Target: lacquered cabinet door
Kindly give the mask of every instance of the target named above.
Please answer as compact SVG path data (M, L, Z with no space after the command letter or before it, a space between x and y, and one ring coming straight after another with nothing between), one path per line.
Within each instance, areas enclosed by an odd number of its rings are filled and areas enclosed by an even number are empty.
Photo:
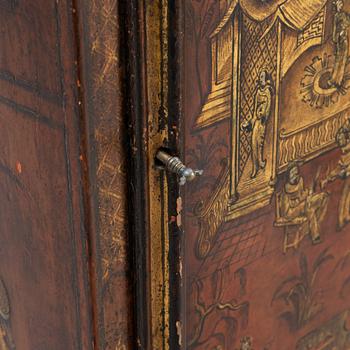
M183 95L182 146L184 163L194 169L204 169L203 175L180 189L183 207L181 224L184 233L183 278L182 297L184 301L183 325L184 349L269 349L350 349L349 249L350 243L349 179L350 139L349 117L350 95L349 68L350 2L313 0L260 1L256 0L226 1L184 1Z

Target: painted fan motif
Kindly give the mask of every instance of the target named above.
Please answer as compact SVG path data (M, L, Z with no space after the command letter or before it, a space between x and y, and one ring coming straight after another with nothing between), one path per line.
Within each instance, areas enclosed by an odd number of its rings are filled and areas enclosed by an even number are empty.
M328 107L338 102L340 96L346 94L350 86L350 66L348 63L343 82L341 86L337 87L328 84L331 77L334 65L334 56L325 54L323 58L317 57L319 56L314 57L313 61L309 66L305 67L305 74L301 82L301 93L303 102L307 103L312 107L319 108Z

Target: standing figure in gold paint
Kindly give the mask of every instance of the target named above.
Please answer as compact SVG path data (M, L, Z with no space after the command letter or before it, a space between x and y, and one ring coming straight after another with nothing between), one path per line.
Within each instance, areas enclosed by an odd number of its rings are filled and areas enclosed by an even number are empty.
M348 29L350 25L350 15L343 10L344 4L344 0L335 0L334 4L336 8L336 13L334 18L333 31L333 41L335 45L335 64L333 69L332 76L329 83L332 86L340 87L343 82L345 74L345 69L347 64L349 47L349 42Z
M251 139L251 147L252 169L251 178L255 178L260 170L265 168L266 164L266 159L264 159L264 149L266 130L266 126L271 114L273 89L272 82L267 71L266 70L262 70L259 77L259 80L255 97L254 112L252 119L248 122L243 124L243 129L252 132Z
M305 222L301 226L301 237L305 237L308 233L311 237L313 244L317 244L321 242L320 231L320 226L325 216L328 203L328 194L324 192L318 193L314 193L314 189L312 188L305 190L303 177L299 173L299 166L294 162L289 168L288 175L288 180L284 187L281 198L282 202L282 209L281 211L284 219L291 222L298 218L306 218Z
M321 187L324 188L326 184L334 181L338 179L343 179L344 183L341 198L339 203L338 212L338 230L342 229L346 224L350 222L350 119L338 131L336 136L336 140L338 145L341 150L342 154L340 159L337 165L328 175L326 179L321 182Z

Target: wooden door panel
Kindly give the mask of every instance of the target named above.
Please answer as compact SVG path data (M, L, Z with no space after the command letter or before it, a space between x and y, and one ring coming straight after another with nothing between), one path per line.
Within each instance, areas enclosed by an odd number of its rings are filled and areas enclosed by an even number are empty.
M0 43L0 132L1 136L0 167L1 176L0 273L4 287L1 291L2 306L10 304L9 318L1 319L0 347L6 349L53 349L90 349L92 345L91 316L92 309L89 294L88 262L86 256L86 240L83 220L82 179L79 161L79 125L77 77L75 59L76 55L70 2L42 1L0 1L1 30Z
M78 296L76 251L74 245L74 229L72 225L72 207L67 155L64 148L65 136L63 127L53 128L26 117L21 112L1 106L1 128L3 144L1 152L2 187L1 196L1 226L2 238L1 273L8 290L11 303L11 318L13 337L18 348L38 349L61 348L74 349L79 348L78 337L80 327L79 322Z

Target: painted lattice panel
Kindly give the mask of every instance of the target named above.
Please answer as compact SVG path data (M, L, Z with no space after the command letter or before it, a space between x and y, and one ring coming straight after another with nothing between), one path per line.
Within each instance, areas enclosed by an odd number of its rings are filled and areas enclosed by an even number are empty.
M271 74L274 82L276 80L277 72L277 31L275 27L270 30L267 35L263 36L268 26L268 22L259 23L254 21L243 15L242 26L242 61L241 72L240 95L240 131L239 164L239 176L241 176L250 156L251 146L251 137L249 132L242 130L241 124L252 119L254 112L254 104L255 96L259 75L262 69L266 69Z
M323 38L325 20L326 10L325 6L316 17L303 31L298 34L297 44L297 48L298 47L302 45L307 41L317 38Z

